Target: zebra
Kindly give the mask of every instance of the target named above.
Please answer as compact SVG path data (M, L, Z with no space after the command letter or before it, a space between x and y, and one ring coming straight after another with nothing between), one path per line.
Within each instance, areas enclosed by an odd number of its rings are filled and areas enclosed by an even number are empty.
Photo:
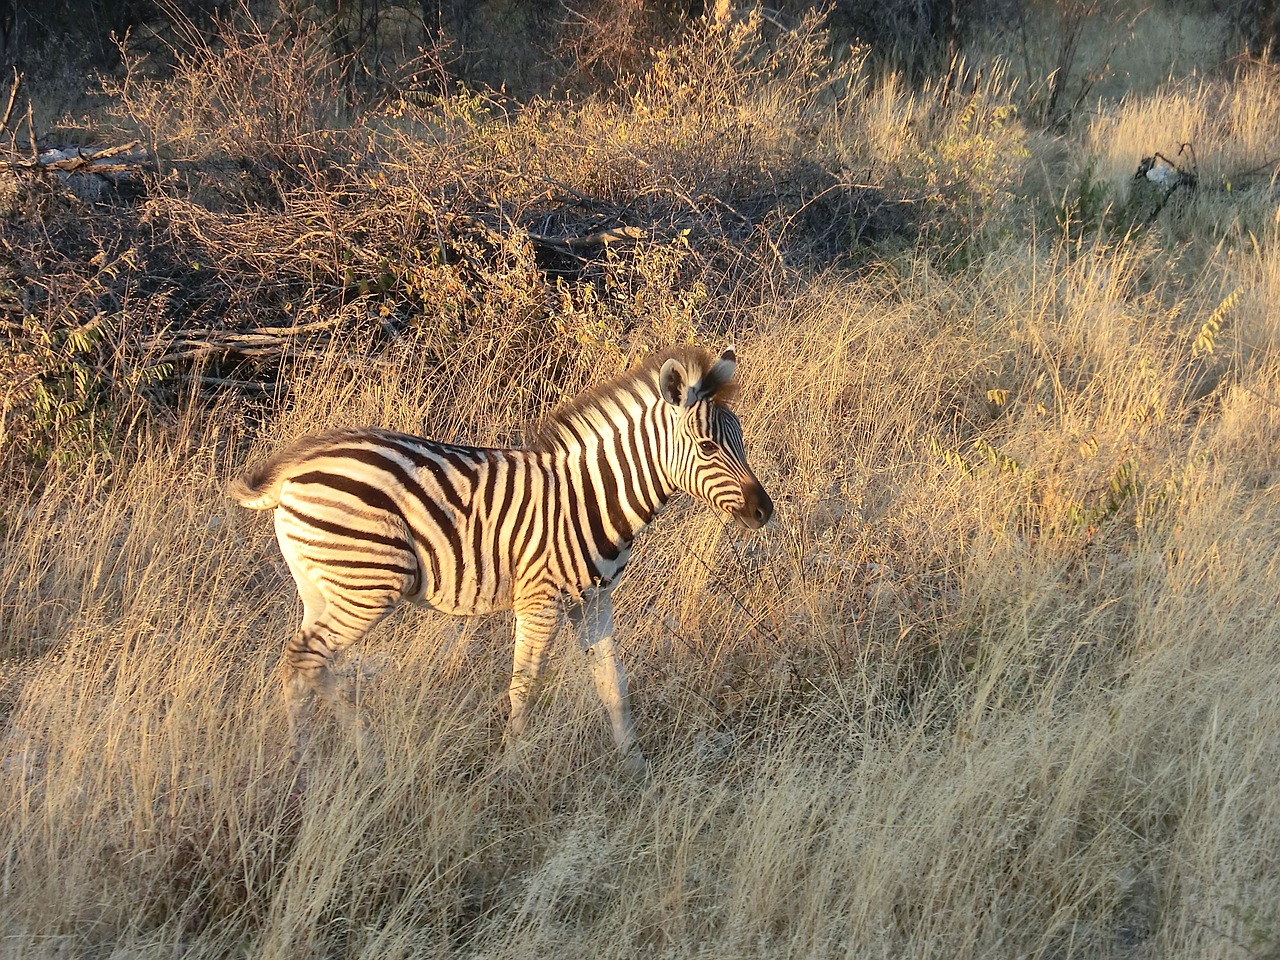
M636 774L648 769L632 719L626 677L614 640L612 591L636 538L678 489L687 492L754 530L772 517L774 504L747 464L740 421L727 404L736 390L736 351L729 346L713 361L703 350L683 346L663 353L555 410L525 448L498 449L446 443L377 428L339 429L304 438L233 481L228 494L250 510L273 510L276 538L305 608L301 624L286 645L281 668L293 761L300 762L307 744L312 706L318 695L346 724L364 729L348 690L335 678L334 660L406 599L447 614L470 615L508 609L515 615L515 648L509 691L508 744L526 727L530 689L542 671L547 650L565 611L591 661L596 691L607 713L625 768Z

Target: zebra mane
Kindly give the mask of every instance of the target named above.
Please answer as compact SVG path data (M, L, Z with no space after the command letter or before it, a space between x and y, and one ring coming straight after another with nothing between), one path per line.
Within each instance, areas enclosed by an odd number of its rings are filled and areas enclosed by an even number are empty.
M603 410L611 400L622 394L659 400L659 373L667 360L676 359L682 363L691 382L697 382L709 371L715 361L703 349L692 346L678 346L647 357L629 371L607 382L598 385L553 410L539 426L529 447L534 450L546 452L577 442L571 427L588 419L592 411ZM730 380L719 387L710 399L717 404L726 404L737 392L737 381Z

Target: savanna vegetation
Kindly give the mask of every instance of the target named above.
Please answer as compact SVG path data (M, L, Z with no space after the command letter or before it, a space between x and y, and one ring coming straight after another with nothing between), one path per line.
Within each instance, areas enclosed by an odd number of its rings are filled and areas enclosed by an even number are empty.
M1280 279L1280 70L1268 59L1266 11L1175 3L1146 8L1090 2L928 5L856 6L596 3L247 8L174 3L147 15L100 0L93 16L133 14L132 30L60 57L57 34L86 24L28 20L25 72L0 133L0 955L8 957L518 957L1259 958L1280 956ZM289 439L325 426L374 424L488 445L518 443L549 409L653 350L681 341L739 346L740 411L753 465L778 507L770 526L749 535L684 497L643 538L614 597L650 781L622 777L581 653L563 637L515 765L502 751L511 618L456 621L408 608L378 629L348 663L385 756L370 764L334 724L320 731L305 789L296 789L275 665L300 608L267 522L224 498L229 479ZM87 152L136 140L142 160L121 165L91 201L35 153L79 143Z

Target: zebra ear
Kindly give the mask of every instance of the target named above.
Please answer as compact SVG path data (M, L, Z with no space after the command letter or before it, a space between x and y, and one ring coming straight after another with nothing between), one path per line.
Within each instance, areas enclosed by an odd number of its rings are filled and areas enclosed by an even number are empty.
M682 363L673 358L667 360L661 369L659 377L660 393L664 400L673 405L682 407L688 405L692 405L691 392L687 384L687 373Z
M732 346L727 346L720 357L703 376L696 388L699 399L713 396L731 380L736 369L736 349Z

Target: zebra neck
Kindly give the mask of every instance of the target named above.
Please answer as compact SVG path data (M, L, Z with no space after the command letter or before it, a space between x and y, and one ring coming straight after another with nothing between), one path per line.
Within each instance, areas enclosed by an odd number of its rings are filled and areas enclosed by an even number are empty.
M669 500L676 488L664 463L665 435L670 425L664 421L664 405L659 400L657 406L633 411L623 422L576 422L562 432L558 460L571 488L592 522L594 534L620 547L627 547Z

